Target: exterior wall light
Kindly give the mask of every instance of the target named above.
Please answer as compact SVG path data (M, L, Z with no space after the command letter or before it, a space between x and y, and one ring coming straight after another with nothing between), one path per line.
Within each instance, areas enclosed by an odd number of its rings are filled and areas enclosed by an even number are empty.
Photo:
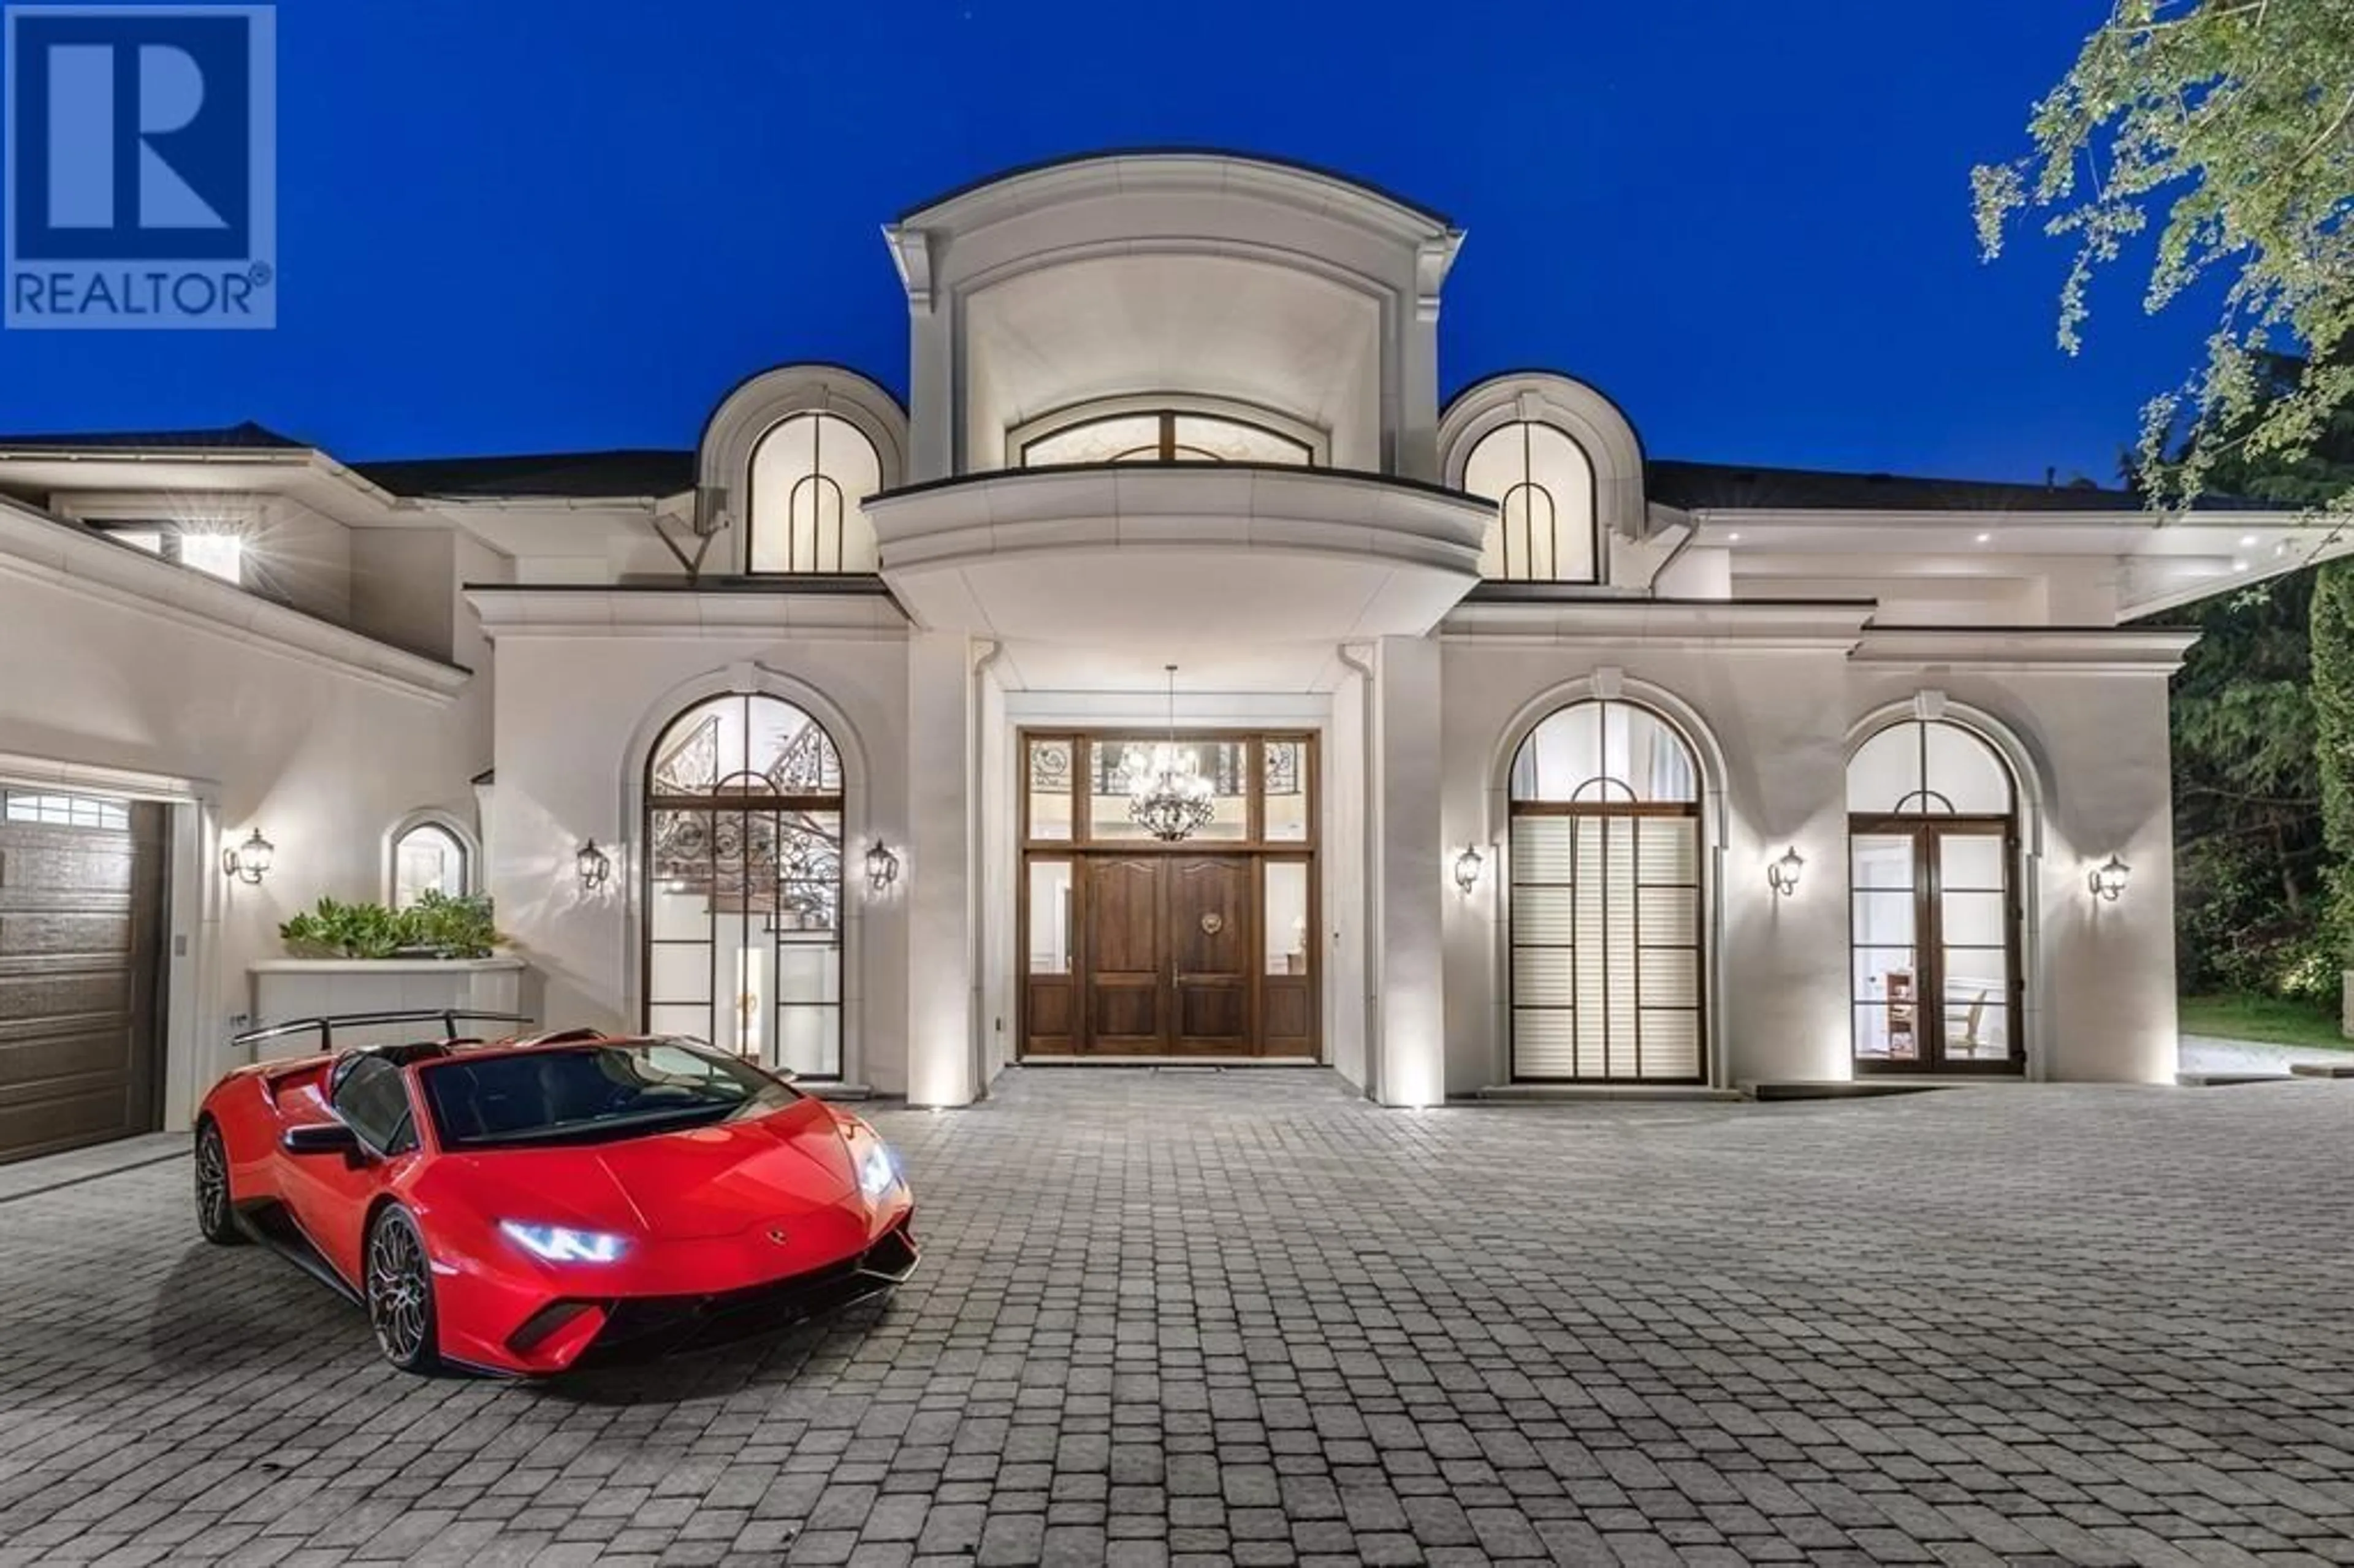
M1804 857L1793 846L1766 868L1769 885L1776 895L1786 897L1796 895L1805 863Z
M223 852L223 869L226 875L251 885L259 885L274 863L275 846L256 828L243 843Z
M870 893L876 897L885 894L897 881L901 873L901 863L898 856L878 837L873 842L865 853L864 864Z
M612 871L612 863L609 854L598 845L592 838L582 844L576 853L576 871L580 886L585 893L594 894L601 890L610 880Z
M2124 894L2131 874L2131 868L2114 853L2106 862L2089 874L2088 882L2091 892L2097 900L2113 903L2118 901Z
M1477 889L1485 870L1485 858L1478 846L1466 846L1455 859L1452 871L1453 879L1461 895L1469 898Z

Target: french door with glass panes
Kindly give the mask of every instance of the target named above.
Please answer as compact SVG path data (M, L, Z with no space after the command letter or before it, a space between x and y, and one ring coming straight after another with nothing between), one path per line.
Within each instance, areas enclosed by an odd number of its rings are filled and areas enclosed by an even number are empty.
M1512 1076L1522 1081L1699 1083L1707 1076L1702 1033L1700 821L1696 807L1679 803L1515 802L1511 809Z
M1886 817L1853 818L1850 837L1851 992L1855 1066L1865 1073L2011 1073L2024 1065L2020 1023L2019 907L2014 874L2017 843L2009 819Z

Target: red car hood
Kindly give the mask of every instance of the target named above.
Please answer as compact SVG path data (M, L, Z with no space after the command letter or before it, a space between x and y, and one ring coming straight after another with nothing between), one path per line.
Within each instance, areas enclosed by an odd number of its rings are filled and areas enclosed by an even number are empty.
M851 1158L834 1117L822 1102L810 1098L765 1117L600 1144L490 1150L451 1157L444 1162L463 1167L472 1193L494 1216L682 1240L733 1234L757 1224L771 1224L843 1202L857 1191Z

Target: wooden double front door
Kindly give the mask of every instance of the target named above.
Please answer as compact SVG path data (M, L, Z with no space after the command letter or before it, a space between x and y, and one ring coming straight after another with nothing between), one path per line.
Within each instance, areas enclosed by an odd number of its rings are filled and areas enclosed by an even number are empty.
M1314 981L1303 933L1268 930L1269 885L1310 885L1310 862L1300 857L1140 851L1079 854L1034 865L1023 913L1029 955L1024 978L1024 1050L1031 1055L1315 1057L1319 1053Z

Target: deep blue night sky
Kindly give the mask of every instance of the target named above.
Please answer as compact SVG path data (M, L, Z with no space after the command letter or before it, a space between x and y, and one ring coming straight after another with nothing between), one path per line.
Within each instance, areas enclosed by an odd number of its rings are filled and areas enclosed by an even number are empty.
M1447 212L1469 231L1442 322L1446 391L1501 368L1551 366L1597 383L1628 408L1654 456L2040 481L2048 464L2109 481L2142 401L2186 368L2201 322L2142 316L2134 278L2112 279L2082 361L2055 349L2052 298L2068 258L2061 243L2030 237L1991 269L1976 259L1966 177L1973 162L2018 151L2031 101L2060 74L2107 0L1987 0L1959 8L1861 0L1468 1L1451 5L1267 0L1123 8L1038 0L285 0L281 5L281 327L273 333L0 333L0 428L14 431L186 427L256 419L355 459L692 444L708 409L744 374L791 358L840 359L905 387L905 309L877 226L910 204L995 168L1097 147L1188 143L1267 152L1343 169Z

